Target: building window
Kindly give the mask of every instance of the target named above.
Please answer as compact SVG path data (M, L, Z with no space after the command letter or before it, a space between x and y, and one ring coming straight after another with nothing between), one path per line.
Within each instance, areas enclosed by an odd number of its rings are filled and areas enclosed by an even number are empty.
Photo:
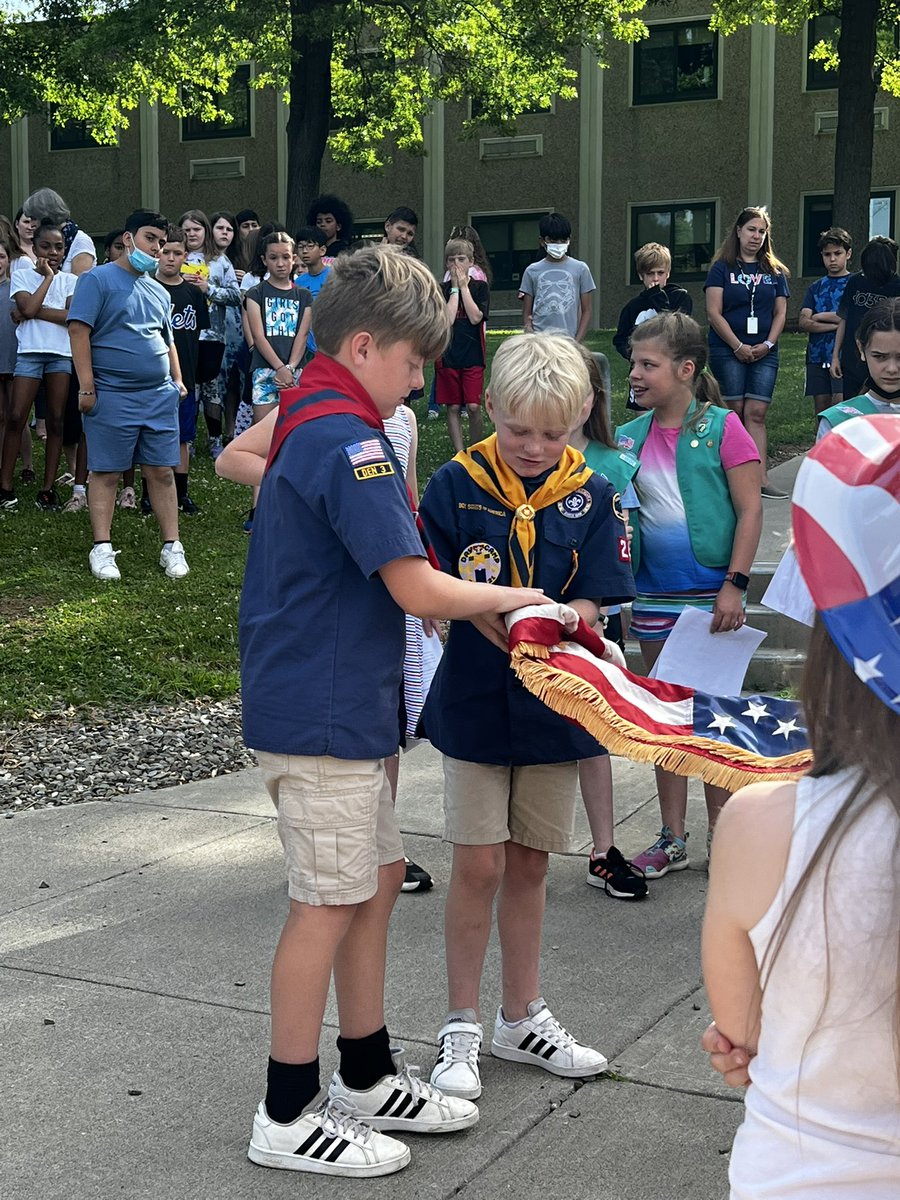
M679 23L649 25L649 36L633 46L633 104L638 105L718 98L718 37L703 20Z
M354 238L364 246L380 245L385 235L385 218L377 219L354 220Z
M838 87L839 71L826 69L824 63L810 59L809 55L820 42L832 43L836 41L840 26L840 20L838 16L826 13L810 18L807 23L806 58L806 87L807 91L833 89Z
M470 215L470 223L478 232L491 265L493 276L493 288L497 290L518 290L526 266L542 257L537 223L550 209L542 210L510 214Z
M87 121L74 119L68 120L61 124L54 124L51 117L49 126L50 132L50 151L90 149L100 148L98 142L93 138L91 128Z
M674 282L705 280L715 248L715 202L692 203L684 202L671 205L633 206L631 210L631 283L637 285L640 281L633 264L633 253L647 242L658 242L668 247L672 257L672 277Z
M822 259L817 246L819 236L833 224L833 195L815 195L804 197L803 224L803 258L802 275L816 277L823 273ZM893 237L896 224L896 190L871 193L869 211L869 238L880 236ZM855 269L859 269L858 255L863 246L855 246Z
M231 120L227 122L223 120L205 121L196 116L184 116L181 122L182 141L245 137L252 137L251 114L250 64L245 64L237 68L230 81L225 96L213 96L214 103L230 116Z

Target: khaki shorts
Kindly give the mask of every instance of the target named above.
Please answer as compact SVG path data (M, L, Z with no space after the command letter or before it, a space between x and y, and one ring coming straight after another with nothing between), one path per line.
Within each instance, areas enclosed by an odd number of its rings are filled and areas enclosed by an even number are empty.
M277 810L277 828L284 850L291 899L311 905L347 905L365 902L376 893L378 885L378 867L403 859L403 845L382 760L344 760L326 756L310 757L256 752L265 785Z
M572 849L576 800L577 762L570 762L511 767L467 762L443 756L444 784L445 840L462 845L492 845L510 840L527 847L554 853L566 853Z

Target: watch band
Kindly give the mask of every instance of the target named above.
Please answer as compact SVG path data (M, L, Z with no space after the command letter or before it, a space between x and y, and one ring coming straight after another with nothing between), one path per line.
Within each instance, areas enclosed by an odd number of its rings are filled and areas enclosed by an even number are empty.
M726 581L739 588L742 592L746 592L749 586L750 580L749 575L734 571L725 576Z

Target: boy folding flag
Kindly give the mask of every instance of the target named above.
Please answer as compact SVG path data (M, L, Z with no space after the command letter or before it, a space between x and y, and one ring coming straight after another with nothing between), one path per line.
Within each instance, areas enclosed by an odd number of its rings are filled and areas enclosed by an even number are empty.
M767 696L722 698L706 695L691 688L633 674L612 660L622 658L617 646L602 639L565 605L525 607L507 615L511 666L526 687L553 710L586 730L612 753L732 790L758 780L792 780L807 771L813 761L798 702Z

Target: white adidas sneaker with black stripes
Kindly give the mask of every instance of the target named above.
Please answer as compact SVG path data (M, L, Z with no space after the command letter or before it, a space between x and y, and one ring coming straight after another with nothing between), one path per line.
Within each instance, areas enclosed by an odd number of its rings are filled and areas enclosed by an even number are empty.
M410 1149L399 1141L377 1132L369 1125L356 1119L343 1101L329 1097L324 1088L296 1120L287 1124L272 1122L261 1102L255 1115L248 1153L249 1160L262 1166L327 1175L364 1178L385 1175L401 1170L410 1163Z
M338 1099L350 1109L355 1117L374 1129L428 1133L452 1132L474 1126L479 1118L479 1109L471 1101L445 1095L442 1091L420 1078L417 1067L406 1065L402 1048L392 1047L391 1052L397 1074L386 1076L368 1090L356 1090L346 1087L338 1071L333 1074L328 1097Z
M528 1005L528 1016L518 1022L508 1023L503 1017L502 1007L498 1009L491 1047L491 1055L507 1060L536 1065L556 1075L567 1077L586 1077L596 1075L605 1070L608 1064L606 1057L597 1051L579 1043L553 1016L543 999L539 998Z

